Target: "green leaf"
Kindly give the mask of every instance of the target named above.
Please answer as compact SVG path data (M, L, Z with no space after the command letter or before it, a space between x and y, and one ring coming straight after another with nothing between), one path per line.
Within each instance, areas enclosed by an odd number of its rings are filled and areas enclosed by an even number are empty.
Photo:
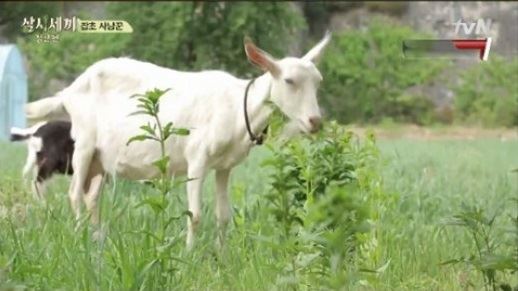
M173 134L178 135L180 135L185 136L190 134L190 130L185 128L173 128L172 130Z
M138 276L139 278L144 277L149 270L159 262L159 259L154 259L143 267L140 271Z
M136 93L138 94L134 94L129 97L131 98L143 97L146 95L140 94Z
M170 254L170 250L172 246L174 246L177 242L176 240L172 239L166 242L166 243L156 247L157 252L162 256L162 254Z
M168 122L163 128L163 133L164 137L163 138L164 141L168 139L172 133L172 131L171 130L173 125L172 122Z
M131 137L128 141L126 145L128 146L131 143L137 141L152 140L156 140L156 138L152 136L146 135L142 134L144 135L139 135Z
M157 88L156 88L152 90L145 93L146 98L154 104L157 105L161 97L167 92L172 89L169 88L165 90L161 90Z
M140 207L144 205L147 205L151 207L155 213L156 214L160 213L160 212L164 211L167 206L168 202L167 200L164 200L160 197L156 196L152 196L145 199L141 202L136 205L136 207Z
M132 113L129 114L128 117L130 116L141 115L151 115L150 113L144 110L140 110L136 111Z
M141 129L152 136L156 136L155 132L156 126L156 125L152 128L150 124L149 123L146 125L140 126L140 130Z
M481 269L488 270L497 270L501 271L508 270L514 270L518 271L518 262L510 255L506 256L502 255L484 255L480 260L480 265Z
M142 97L140 97L136 100L142 105L148 106L152 107L154 105L152 101L153 100L148 99L145 95Z
M167 173L168 166L170 161L169 157L165 156L153 162L152 164L158 168L160 172L160 173L164 174Z
M157 110L156 112L155 107L153 104L141 103L137 105L137 108L139 108L146 112L148 115L152 115L153 116L157 114Z
M387 262L376 270L377 273L383 273L388 267L390 264L391 260L390 258Z

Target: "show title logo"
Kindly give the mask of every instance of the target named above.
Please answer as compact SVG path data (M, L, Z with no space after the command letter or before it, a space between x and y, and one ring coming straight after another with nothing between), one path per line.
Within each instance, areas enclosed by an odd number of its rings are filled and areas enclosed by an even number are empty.
M24 18L21 27L23 33L35 35L37 43L54 43L59 41L62 32L95 33L131 33L134 31L128 22L121 20L83 20L76 17L50 17L46 16L40 17L29 16Z

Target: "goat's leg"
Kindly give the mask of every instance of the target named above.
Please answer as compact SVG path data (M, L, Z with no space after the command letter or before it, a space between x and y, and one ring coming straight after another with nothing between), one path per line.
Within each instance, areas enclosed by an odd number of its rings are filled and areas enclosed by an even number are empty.
M55 168L55 164L47 160L38 167L37 174L35 180L33 181L32 188L34 197L38 200L44 200L45 198L47 180L52 176L53 170Z
M28 150L27 159L23 169L22 174L22 175L25 180L28 176L30 172L34 172L34 169L36 165L37 157L36 151L31 147L29 145Z
M32 186L32 190L33 196L36 200L40 201L45 199L45 195L47 186L47 181L44 179L39 179L37 178L33 181Z
M193 180L187 181L188 208L192 216L188 218L187 223L187 235L186 244L188 249L192 249L194 242L194 234L200 222L201 216L201 195L203 182L206 174L206 167L205 163L197 161L189 164L188 171L188 178Z
M72 166L74 170L73 178L73 182L70 187L69 196L72 210L73 210L76 220L79 221L81 214L81 201L83 193L83 187L85 184L93 155L94 153L94 147L90 147L86 144L81 144L79 138L76 142L76 146L72 160Z
M216 186L215 213L217 221L218 231L218 243L221 248L224 244L224 242L226 233L226 229L231 216L231 211L228 192L228 185L230 173L230 169L225 169L221 170L216 170Z
M98 158L94 154L94 157L91 162L85 185L84 186L85 195L83 196L83 200L90 216L91 223L96 226L98 225L100 220L98 202L101 191L104 178L104 172L101 164Z

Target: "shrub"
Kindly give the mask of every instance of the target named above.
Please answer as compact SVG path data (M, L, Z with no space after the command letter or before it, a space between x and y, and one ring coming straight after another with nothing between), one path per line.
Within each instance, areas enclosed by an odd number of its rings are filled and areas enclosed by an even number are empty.
M173 135L185 136L190 133L188 129L174 127L172 121L165 124L159 119L160 103L160 98L170 89L162 90L156 88L141 94L136 94L131 98L137 98L138 106L139 109L130 115L145 115L150 119L147 123L140 126L141 133L130 138L127 142L127 146L134 142L151 141L157 142L160 146L160 158L151 163L158 169L159 176L147 182L161 195L151 195L138 204L139 207L146 205L152 209L155 215L155 220L159 227L158 231L154 233L147 229L133 232L148 238L151 243L152 247L148 249L149 255L152 259L149 263L139 267L139 271L138 276L134 276L131 271L125 268L119 272L122 283L132 289L145 289L148 273L155 274L152 284L160 286L163 290L167 283L167 273L174 268L174 262L179 259L171 256L172 248L179 242L177 237L168 235L168 229L172 226L172 222L176 221L184 214L191 216L192 214L186 210L180 215L170 217L166 210L171 203L168 196L178 183L171 176L169 169L170 158L166 153L165 143L167 139ZM119 244L119 252L121 252L122 244Z
M483 275L484 285L485 290L518 290L518 285L513 288L510 285L509 277L518 272L518 249L516 245L518 237L518 216L502 217L501 213L501 209L495 210L491 214L486 210L478 206L463 205L462 210L451 218L444 221L444 225L457 226L462 227L473 239L473 249L471 253L459 258L455 258L443 263L445 265L449 264L464 263L472 267ZM518 203L518 199L513 199L512 203ZM510 219L509 223L504 220Z
M351 273L360 272L355 259L363 256L363 263L368 262L369 251L361 253L360 248L375 240L375 234L369 231L380 216L379 204L384 194L381 190L380 177L377 170L378 152L373 135L369 135L363 142L351 132L346 131L334 122L316 137L300 138L281 145L268 145L274 155L263 164L272 169L270 177L271 184L265 196L269 204L268 208L279 229L279 247L287 251L288 256L293 256L280 280L285 281L289 278L295 278L295 284L304 284L305 278L333 289L358 282L351 280Z
M342 122L378 122L386 117L390 117L397 121L406 122L425 123L429 121L433 106L424 96L417 96L406 92L410 87L418 85L426 85L433 80L445 65L446 63L422 59L417 60L403 59L401 45L404 39L424 37L415 32L410 28L384 22L380 19L376 19L363 31L349 31L336 35L322 63L322 71L325 76L322 95L323 99L322 103L332 117Z
M455 116L458 122L492 126L508 126L506 127L518 126L518 84L513 76L518 76L518 58L516 57L510 61L496 56L488 61L472 67L463 74L461 76L460 82L453 87L455 95Z

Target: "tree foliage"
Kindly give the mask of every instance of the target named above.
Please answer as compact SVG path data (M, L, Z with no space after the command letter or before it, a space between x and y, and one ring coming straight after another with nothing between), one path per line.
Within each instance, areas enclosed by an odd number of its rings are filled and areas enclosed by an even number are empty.
M457 120L463 122L479 124L491 126L518 126L518 84L516 78L518 75L518 58L507 61L499 57L493 57L487 62L483 63L468 70L461 76L460 82L453 87L455 95L455 111Z
M325 76L323 87L323 104L331 116L342 122L378 122L387 116L399 121L421 123L432 107L428 100L420 96L409 95L406 90L413 86L426 84L432 81L444 66L441 62L426 60L413 60L402 58L401 44L404 39L419 37L417 33L410 28L384 22L380 19L375 20L364 30L349 31L336 35L328 52L323 60L322 71Z
M2 34L11 40L15 39L21 32L20 28L23 22L24 18L35 17L42 15L56 16L59 10L59 3L31 2L23 2L17 1L15 2L0 2L0 27L2 27Z
M243 48L243 39L246 34L252 37L258 44L274 55L280 56L286 53L286 44L291 42L294 29L304 26L303 18L287 3L255 3L249 2L233 3L203 2L181 3L153 2L121 2L108 4L106 18L127 20L132 26L134 31L130 34L100 34L62 33L60 42L44 45L27 38L19 40L22 48L29 57L34 71L45 76L33 87L32 98L52 93L45 90L46 81L55 78L69 82L87 67L96 61L108 57L127 56L159 65L181 70L221 69L236 74L253 73L253 68L246 60ZM88 20L88 13L84 13L83 18Z

